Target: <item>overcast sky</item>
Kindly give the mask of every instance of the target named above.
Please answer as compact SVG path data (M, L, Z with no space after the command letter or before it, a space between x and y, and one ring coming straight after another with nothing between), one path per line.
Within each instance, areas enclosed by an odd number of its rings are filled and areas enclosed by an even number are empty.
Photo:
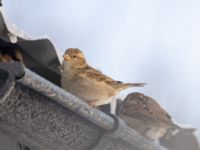
M200 0L111 0L46 0L38 1L34 0L30 1L24 0L16 1L18 0L3 0L4 8L8 19L15 24L21 29L32 36L48 35L56 45L59 50L63 52L66 48L73 47L80 48L86 55L88 63L115 79L127 82L143 82L148 83L146 87L141 89L132 89L132 91L139 91L158 100L161 105L181 124L192 124L200 127L200 8Z

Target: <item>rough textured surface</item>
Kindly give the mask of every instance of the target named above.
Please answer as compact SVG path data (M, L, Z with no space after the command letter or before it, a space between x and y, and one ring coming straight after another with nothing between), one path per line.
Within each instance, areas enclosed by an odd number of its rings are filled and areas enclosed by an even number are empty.
M24 70L22 65L18 62L13 62L9 64L0 62L0 103L5 100L5 99L10 93L14 87L15 79L20 77L24 74Z
M3 86L5 85L7 80L9 77L9 76L8 72L4 71L5 70L0 69L0 86L1 92L0 93L0 97L3 97L3 94L7 91L5 90L9 90Z
M18 142L10 136L8 135L9 134L4 132L6 131L0 130L0 150L23 150L19 148L21 147L20 146Z
M132 145L128 144L125 142L119 139L112 139L106 136L104 136L100 142L99 142L94 150L140 150L138 149Z
M0 120L1 124L0 127L9 130L14 134L21 136L20 139L23 139L25 143L29 143L35 145L39 145L43 146L47 149L56 149L60 150L65 149L67 144L68 149L78 150L80 149L84 149L89 146L97 139L100 134L100 129L87 121L85 119L78 116L74 113L57 104L46 97L34 91L35 90L28 89L18 83L15 88L11 94L8 98L4 103L0 105ZM12 131L8 129L12 127ZM16 129L17 125L20 128ZM33 141L36 143L31 143ZM37 137L37 139L34 138Z

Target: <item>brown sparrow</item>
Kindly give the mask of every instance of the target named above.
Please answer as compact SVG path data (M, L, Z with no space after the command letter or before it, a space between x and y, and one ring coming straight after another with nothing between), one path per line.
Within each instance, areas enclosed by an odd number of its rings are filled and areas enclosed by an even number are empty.
M61 85L64 89L83 100L84 101L95 107L102 105L104 105L110 103L112 99L110 98L112 97L122 90L123 90L130 87L138 86L142 86L145 84L141 83L124 83L114 80L88 65L85 58L83 54L79 49L75 48L68 48L63 56L64 59L62 63L61 70Z
M2 62L6 63L14 61L18 61L22 62L23 61L22 58L22 54L18 48L19 47L15 44L6 42L4 40L0 39L0 62Z
M155 100L151 99L151 98L139 93L130 93L126 98L120 105L118 102L117 110L116 114L123 119L127 124L129 126L148 138L156 141L160 138L169 130L174 130L174 131L179 128L179 127L174 124L171 119L170 115L163 109L160 106Z

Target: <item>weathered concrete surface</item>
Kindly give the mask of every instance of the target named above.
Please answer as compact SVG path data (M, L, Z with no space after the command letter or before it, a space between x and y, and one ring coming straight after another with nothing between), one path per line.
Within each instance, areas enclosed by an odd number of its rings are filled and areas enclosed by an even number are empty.
M69 149L84 149L91 145L100 135L100 128L89 122L85 119L81 117L59 105L53 101L34 91L35 90L28 89L22 85L16 84L14 89L11 94L5 102L0 105L0 128L4 129L12 133L13 135L17 135L15 139L20 139L20 143L28 143L25 145L29 145L35 147L39 146L42 149L53 149L62 150L66 148Z

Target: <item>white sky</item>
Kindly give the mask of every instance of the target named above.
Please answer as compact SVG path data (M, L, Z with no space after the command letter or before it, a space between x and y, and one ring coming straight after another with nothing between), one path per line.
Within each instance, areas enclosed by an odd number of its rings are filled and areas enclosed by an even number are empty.
M200 127L200 32L200 0L138 0L81 0L46 0L38 1L34 0L30 1L24 0L16 1L18 0L3 0L4 8L8 18L21 29L30 35L38 36L41 35L48 35L63 53L66 48L73 47L80 48L86 55L89 63L115 79L127 82L145 82L149 84L144 89L135 89L158 100L161 104L179 123L186 124L192 124Z

